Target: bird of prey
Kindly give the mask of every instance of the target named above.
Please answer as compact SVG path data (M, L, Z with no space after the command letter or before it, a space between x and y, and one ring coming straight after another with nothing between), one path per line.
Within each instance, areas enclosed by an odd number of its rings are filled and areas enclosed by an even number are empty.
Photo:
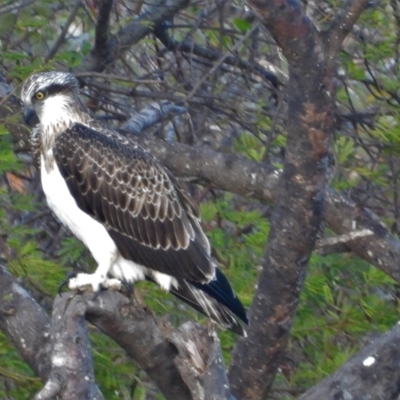
M246 333L239 320L248 323L244 307L232 289L227 279L211 259L210 244L201 227L198 207L180 186L175 177L148 152L123 135L104 126L92 118L89 111L79 97L79 84L73 74L55 71L32 74L23 85L21 95L25 107L24 114L26 122L30 124L35 118L39 120L32 133L39 158L42 185L49 207L60 221L71 230L73 234L87 246L98 265L94 274L80 273L68 280L70 290L83 290L90 289L96 292L104 288L120 289L122 282L132 283L141 280L152 281L221 325L241 335Z

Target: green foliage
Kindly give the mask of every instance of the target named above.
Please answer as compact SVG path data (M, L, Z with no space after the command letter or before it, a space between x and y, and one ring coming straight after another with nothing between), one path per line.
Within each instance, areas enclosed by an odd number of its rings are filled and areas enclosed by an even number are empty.
M21 359L18 353L12 345L11 347L9 341L0 330L0 398L3 399L9 398L22 399L28 399L32 398L32 394L40 390L42 383L33 373L29 367ZM4 388L8 388L5 391Z
M11 140L12 140L11 136L7 130L4 126L0 125L0 161L1 159L0 166L0 174L5 172L9 172L18 170L20 166L20 163L14 153L14 152L10 151L11 147Z
M238 30L244 33L248 31L251 27L252 25L250 22L245 20L241 18L237 18L233 20L233 24L235 25Z
M259 139L252 135L248 133L243 133L235 139L235 148L236 152L244 155L250 159L257 161L261 161L265 152L265 148L262 144Z
M290 379L290 384L295 386L310 387L333 372L339 367L353 354L366 344L365 336L381 333L392 327L398 320L399 306L396 296L398 285L387 275L354 256L346 254L344 255L333 255L324 258L314 255L311 261L294 328L289 352L302 353L296 371Z

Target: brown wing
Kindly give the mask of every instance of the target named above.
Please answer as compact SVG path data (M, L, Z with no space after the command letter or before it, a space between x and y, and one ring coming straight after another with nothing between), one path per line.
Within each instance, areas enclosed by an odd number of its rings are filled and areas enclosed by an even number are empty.
M198 282L207 282L215 275L214 267L210 259L210 250L209 243L200 226L198 208L178 185L174 177L143 149L137 146L128 146L113 135L108 136L80 124L76 124L56 138L53 151L58 167L79 207L104 225L115 242L122 256L152 269L176 277Z

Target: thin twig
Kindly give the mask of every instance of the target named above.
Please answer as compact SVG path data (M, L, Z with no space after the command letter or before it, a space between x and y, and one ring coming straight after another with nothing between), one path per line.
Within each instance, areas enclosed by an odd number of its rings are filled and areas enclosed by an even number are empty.
M54 57L54 56L58 51L60 47L64 42L67 33L70 26L74 20L80 7L81 7L81 0L77 0L75 3L73 8L66 22L66 23L62 29L60 34L55 43L44 58L44 63L46 63Z
M225 59L230 55L228 54L224 54L207 73L203 75L201 79L197 82L191 91L186 97L184 101L185 101L185 103L191 100L194 96L203 83L213 74L214 74L223 63ZM247 38L251 36L251 35L258 26L257 24L252 27L252 28L248 30L244 36L229 50L232 52L236 51L243 43Z

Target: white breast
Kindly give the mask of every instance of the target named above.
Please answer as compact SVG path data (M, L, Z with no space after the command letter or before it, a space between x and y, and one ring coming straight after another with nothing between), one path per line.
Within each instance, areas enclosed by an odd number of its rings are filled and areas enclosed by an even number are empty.
M90 216L79 209L67 186L65 181L60 172L56 163L54 163L54 168L48 173L45 167L43 155L41 157L41 177L43 189L46 196L49 207L63 224L69 228L76 237L85 243L92 253L97 262L100 263L103 257L111 253L115 253L116 249L115 245L104 227Z
M168 275L149 270L145 267L132 261L124 259L119 253L114 242L103 225L84 212L78 207L63 178L56 163L54 163L54 168L48 173L45 167L43 155L41 155L41 179L44 192L49 206L61 223L70 229L74 235L88 247L99 266L109 262L108 270L114 276L119 279L123 279L130 282L144 279L146 274L151 274L164 290L169 290L171 284L176 286L176 280ZM51 149L48 156L52 157Z

